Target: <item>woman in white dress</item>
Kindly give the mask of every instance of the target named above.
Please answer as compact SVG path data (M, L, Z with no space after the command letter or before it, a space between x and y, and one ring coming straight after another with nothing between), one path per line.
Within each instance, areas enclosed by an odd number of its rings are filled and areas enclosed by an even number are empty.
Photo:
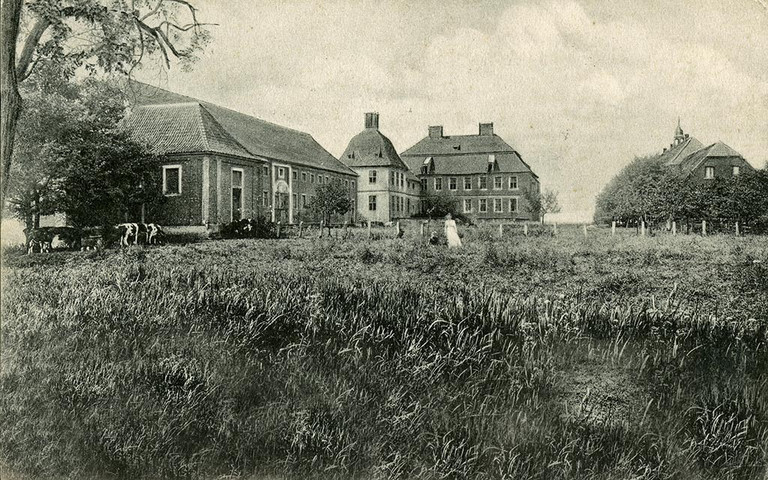
M447 214L445 218L445 224L444 229L447 242L449 248L461 247L461 241L458 235L456 223L452 218L451 214Z

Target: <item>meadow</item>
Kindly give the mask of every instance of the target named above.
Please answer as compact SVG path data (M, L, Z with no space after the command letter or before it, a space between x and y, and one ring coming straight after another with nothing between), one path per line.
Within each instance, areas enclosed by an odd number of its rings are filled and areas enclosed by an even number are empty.
M403 239L393 239L391 229L378 229L370 241L364 229L353 229L353 237L267 240L220 240L159 247L25 256L7 250L4 254L0 391L0 472L19 478L314 478L761 479L768 474L768 240L764 237L665 235L642 237L622 228L614 238L607 229L561 228L554 237L548 228L532 228L528 237L511 228L502 239L494 227L462 228L465 246L457 251L427 244L410 224Z

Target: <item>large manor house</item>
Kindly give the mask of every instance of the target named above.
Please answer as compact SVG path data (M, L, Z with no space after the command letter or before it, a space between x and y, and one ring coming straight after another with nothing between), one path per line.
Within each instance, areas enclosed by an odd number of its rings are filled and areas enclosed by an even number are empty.
M493 131L493 123L481 123L475 135L445 135L441 126L429 126L426 137L400 153L379 128L379 114L366 112L362 131L351 139L340 159L335 158L309 134L281 126L210 103L144 84L134 84L134 100L125 124L136 139L149 145L162 159L162 185L165 201L155 210L153 221L170 226L188 226L216 230L225 224L245 218L263 217L285 224L315 221L312 206L318 186L338 181L348 193L353 208L338 221L359 222L387 222L416 215L429 215L430 196L454 203L456 211L475 220L491 219L524 220L533 219L525 204L524 189L539 191L539 179L519 153Z

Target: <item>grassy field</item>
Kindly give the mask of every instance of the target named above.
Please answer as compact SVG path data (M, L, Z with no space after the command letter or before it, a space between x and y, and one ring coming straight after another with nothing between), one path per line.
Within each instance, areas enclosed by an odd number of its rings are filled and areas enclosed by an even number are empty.
M768 470L768 240L759 237L685 236L637 237L627 230L612 238L608 230L561 228L557 236L532 228L529 238L510 228L500 240L494 227L463 229L465 247L456 251L425 245L411 225L404 239L391 239L391 230L378 230L372 241L359 229L349 238L217 241L143 249L22 256L6 251L3 273L3 338L0 386L0 464L17 476L89 478L344 478L761 479Z

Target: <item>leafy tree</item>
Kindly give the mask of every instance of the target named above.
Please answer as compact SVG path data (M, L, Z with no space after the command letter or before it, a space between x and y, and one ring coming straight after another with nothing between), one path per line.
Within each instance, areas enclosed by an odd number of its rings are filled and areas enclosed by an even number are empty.
M123 97L120 89L111 84L90 79L80 84L67 83L54 86L45 82L30 82L36 89L24 88L26 107L21 117L17 131L17 148L14 153L13 174L9 187L9 204L11 211L29 227L39 226L39 215L64 213L75 226L101 226L123 221L126 215L135 213L144 202L157 205L162 198L160 190L159 161L142 146L133 141L119 126L124 113Z
M557 213L561 211L561 207L558 198L558 194L556 191L549 189L542 192L528 188L523 193L526 204L526 209L532 218L538 218L543 225L546 213Z
M331 182L319 185L316 189L316 195L311 207L315 215L319 218L327 225L329 225L333 214L343 215L351 210L352 203L349 197L349 191L338 179Z
M170 57L180 58L183 67L195 60L195 53L202 49L209 40L205 25L198 20L196 8L187 0L134 0L130 2L114 0L3 0L0 9L0 92L3 104L0 113L0 206L4 205L12 173L11 169L16 129L23 105L19 87L40 66L54 66L61 76L72 77L79 67L92 74L97 71L130 73L134 67L147 58L156 57L162 59L166 67L170 66Z
M459 217L457 202L455 198L447 194L440 192L442 193L434 193L425 197L423 201L425 214L429 217L443 217L450 213L454 217Z

